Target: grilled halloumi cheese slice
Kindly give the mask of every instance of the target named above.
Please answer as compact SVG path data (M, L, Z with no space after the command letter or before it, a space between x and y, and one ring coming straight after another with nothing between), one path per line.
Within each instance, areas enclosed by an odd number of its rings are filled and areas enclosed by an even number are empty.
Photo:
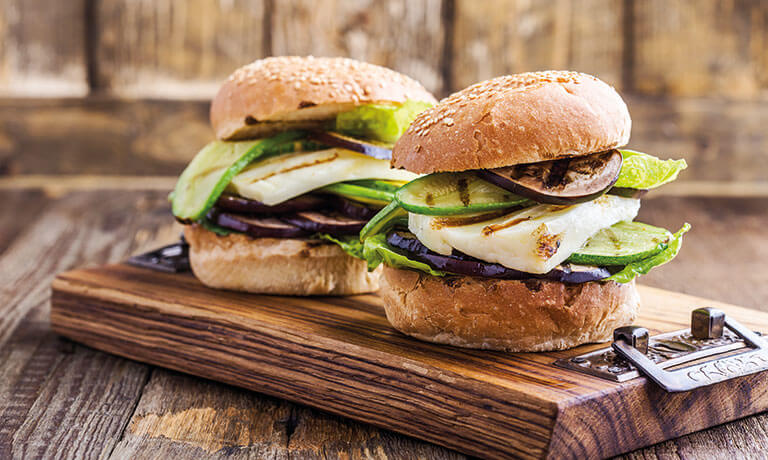
M640 205L639 200L611 195L604 195L592 201L568 206L538 205L489 220L468 225L450 225L451 219L409 213L409 228L426 247L440 254L448 255L454 249L487 262L498 263L506 267L530 273L547 273L584 245L586 241L600 230L621 221L630 221L637 215Z
M234 177L228 186L228 190L243 197L258 201L268 205L274 205L321 187L338 182L365 179L375 179L408 182L419 176L407 171L390 168L389 161L376 159L353 151L337 148L327 150L308 152L300 152L277 156L249 166Z

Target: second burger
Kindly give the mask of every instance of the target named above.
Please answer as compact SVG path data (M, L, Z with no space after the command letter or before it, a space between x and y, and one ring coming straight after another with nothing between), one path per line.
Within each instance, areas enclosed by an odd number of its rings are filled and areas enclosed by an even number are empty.
M276 57L257 61L235 71L221 88L212 103L210 117L217 139L200 150L181 175L171 196L173 215L185 225L184 234L190 246L190 262L195 276L210 287L274 294L309 295L343 295L370 292L378 288L378 274L367 272L357 234L373 215L391 200L394 190L417 175L390 168L391 147L417 114L437 102L418 82L389 69L344 58Z

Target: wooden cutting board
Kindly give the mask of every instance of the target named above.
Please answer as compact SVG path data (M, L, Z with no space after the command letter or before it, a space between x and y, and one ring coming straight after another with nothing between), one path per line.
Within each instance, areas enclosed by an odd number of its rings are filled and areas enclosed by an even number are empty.
M685 393L667 393L642 377L619 384L554 366L553 361L598 347L590 346L564 352L511 354L431 345L402 335L389 326L377 296L303 298L253 295L204 288L191 274L167 274L121 264L71 271L59 275L53 283L51 320L54 331L92 347L132 359L255 390L410 435L484 458L586 458L611 456L768 409L768 372L751 375ZM643 303L637 323L656 333L687 328L692 308L715 306L755 330L768 331L768 314L649 287L640 287Z

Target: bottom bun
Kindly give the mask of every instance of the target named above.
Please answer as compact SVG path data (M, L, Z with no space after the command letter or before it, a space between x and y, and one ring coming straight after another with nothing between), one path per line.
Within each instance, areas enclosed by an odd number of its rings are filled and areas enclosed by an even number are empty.
M566 349L583 344L611 340L614 328L632 324L636 316L640 300L634 283L596 282L573 284L535 279L520 281L462 276L436 277L421 272L383 267L380 295L383 299L388 320L398 330L421 340L463 347L521 352L534 352Z
M319 240L264 238L253 238L240 234L221 236L195 225L185 226L184 235L190 246L190 261L193 273L205 285L213 288L246 291L254 293L289 295L349 295L373 292L378 289L378 271L368 272L366 262L348 255L336 244Z

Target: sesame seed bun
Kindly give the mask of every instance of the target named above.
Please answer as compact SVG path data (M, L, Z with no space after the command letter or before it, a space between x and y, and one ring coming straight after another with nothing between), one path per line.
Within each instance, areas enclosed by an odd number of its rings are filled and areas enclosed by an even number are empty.
M566 349L584 344L611 340L614 328L632 324L637 314L640 300L634 282L622 284L611 281L574 284L542 280L517 281L463 276L436 277L416 271L396 269L385 266L380 279L381 288L378 294L383 298L387 319L398 330L421 340L462 347L519 352L534 352Z
M217 137L224 140L243 139L264 136L288 129L299 129L316 127L341 112L348 111L358 105L374 103L403 103L408 99L436 103L435 98L418 82L393 70L367 63L345 58L310 57L274 57L258 60L235 71L222 86L212 102L210 118Z
M417 173L497 168L516 164L537 162L604 151L626 145L630 137L631 120L625 103L614 89L595 77L582 73L563 71L545 71L498 77L473 85L446 98L436 106L420 114L394 147L391 165Z
M184 235L190 246L190 261L193 273L204 285L215 288L266 294L291 295L352 295L372 292L378 289L378 271L368 272L366 262L348 255L335 244L323 241L291 238L253 238L240 234L220 236L197 225L191 225L184 228Z

